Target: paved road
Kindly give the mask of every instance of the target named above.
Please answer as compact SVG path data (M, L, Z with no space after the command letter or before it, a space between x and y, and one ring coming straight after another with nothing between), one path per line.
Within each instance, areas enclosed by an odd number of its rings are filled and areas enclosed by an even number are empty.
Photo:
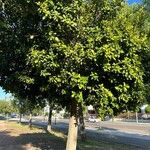
M131 133L135 134L136 133L144 135L150 135L150 124L139 124L132 122L134 123L124 122L114 122L104 121L106 122L94 123L86 123L86 126L89 127L97 128L100 127L103 129L108 130L106 129L111 130L118 131L120 132Z
M100 125L102 127L102 131L100 128L100 130L98 129L99 125L99 123L90 123L86 122L86 129L87 137L90 138L97 140L109 141L117 143L121 143L126 144L138 146L141 150L150 150L150 135L148 135L150 132L150 124L144 124L126 123L119 123L105 122L101 122ZM55 128L67 133L68 127L68 120L64 120L64 119L62 120L58 120L56 125L54 124L53 123L53 128ZM42 122L34 121L34 124L42 126L46 126L47 123L46 122Z

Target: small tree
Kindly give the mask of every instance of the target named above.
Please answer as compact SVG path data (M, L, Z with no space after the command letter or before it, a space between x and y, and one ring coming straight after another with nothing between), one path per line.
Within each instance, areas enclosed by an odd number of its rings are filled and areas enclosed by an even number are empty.
M19 123L21 123L22 116L25 112L26 114L27 108L25 104L25 101L19 98L15 97L12 101L12 104L15 109L16 109L19 114Z
M15 111L10 101L2 100L0 100L0 113L4 114L5 115L13 113Z
M148 105L145 109L146 114L147 113L150 113L150 105Z

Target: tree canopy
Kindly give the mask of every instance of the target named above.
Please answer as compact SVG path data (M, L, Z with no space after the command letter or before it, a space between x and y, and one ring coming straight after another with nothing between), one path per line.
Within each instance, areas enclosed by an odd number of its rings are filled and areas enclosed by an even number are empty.
M0 114L6 114L4 115L9 114L16 112L15 111L15 110L13 106L10 101L2 100L0 100Z
M149 36L147 31L141 29L144 25L141 21L145 18L146 7L138 7L138 9L128 5L124 0L116 0L112 1L108 0L103 1L93 0L86 1L82 0L71 1L53 0L31 1L5 0L2 12L2 23L0 24L3 30L0 35L4 37L1 41L2 45L0 52L0 84L6 91L10 91L19 97L27 99L36 104L41 102L45 99L49 99L63 106L70 108L71 116L77 117L77 107L80 103L84 103L85 105L96 104L101 116L107 113L117 113L125 109L136 109L137 106L143 103L144 97L144 90L149 72L149 68L146 59L149 59ZM148 19L146 22L149 23Z
M40 72L41 76L48 78L49 86L55 85L56 89L60 89L62 94L68 97L66 99L73 98L78 102L86 101L84 103L97 103L102 110L117 111L115 112L121 111L127 107L133 108L142 102L143 79L144 72L141 60L141 54L147 51L147 38L146 34L141 34L138 29L140 21L144 13L142 9L135 11L125 3L122 1L109 2L111 1L100 2L96 1L89 2L77 1L74 2L70 1L65 2L59 1L43 1L37 4L40 6L40 11L43 15L43 19L49 22L48 25L46 34L50 44L43 49L33 47L29 55L29 60L32 64ZM95 11L91 11L93 7Z

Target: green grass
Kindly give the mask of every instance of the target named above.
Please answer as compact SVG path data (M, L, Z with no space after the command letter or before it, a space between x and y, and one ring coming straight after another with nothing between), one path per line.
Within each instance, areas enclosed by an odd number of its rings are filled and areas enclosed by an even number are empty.
M132 146L130 145L120 144L111 142L99 141L90 140L86 140L85 142L78 141L78 150L141 150L143 149L136 146Z

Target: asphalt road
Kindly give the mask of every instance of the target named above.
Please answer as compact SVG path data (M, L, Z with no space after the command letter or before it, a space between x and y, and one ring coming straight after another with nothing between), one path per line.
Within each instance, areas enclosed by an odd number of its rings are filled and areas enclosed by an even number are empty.
M106 121L108 122L92 123L86 122L86 133L88 138L97 140L108 141L130 145L134 145L141 149L142 150L150 150L150 124L144 124L128 123L110 122ZM60 119L62 120L57 120L56 126L54 123L53 123L52 127L64 132L67 133L68 127L68 120L64 119ZM38 121L34 121L33 120L34 124L39 125L44 127L45 126L46 128L47 123L45 122ZM98 128L101 127L101 129Z
M150 123L148 124L144 123L146 124L143 124L139 123L139 124L132 122L133 123L127 122L115 122L103 121L105 122L93 123L86 122L86 126L89 127L97 128L101 127L102 129L109 130L119 131L120 132L131 133L135 134L136 133L144 135L149 135L150 137Z

